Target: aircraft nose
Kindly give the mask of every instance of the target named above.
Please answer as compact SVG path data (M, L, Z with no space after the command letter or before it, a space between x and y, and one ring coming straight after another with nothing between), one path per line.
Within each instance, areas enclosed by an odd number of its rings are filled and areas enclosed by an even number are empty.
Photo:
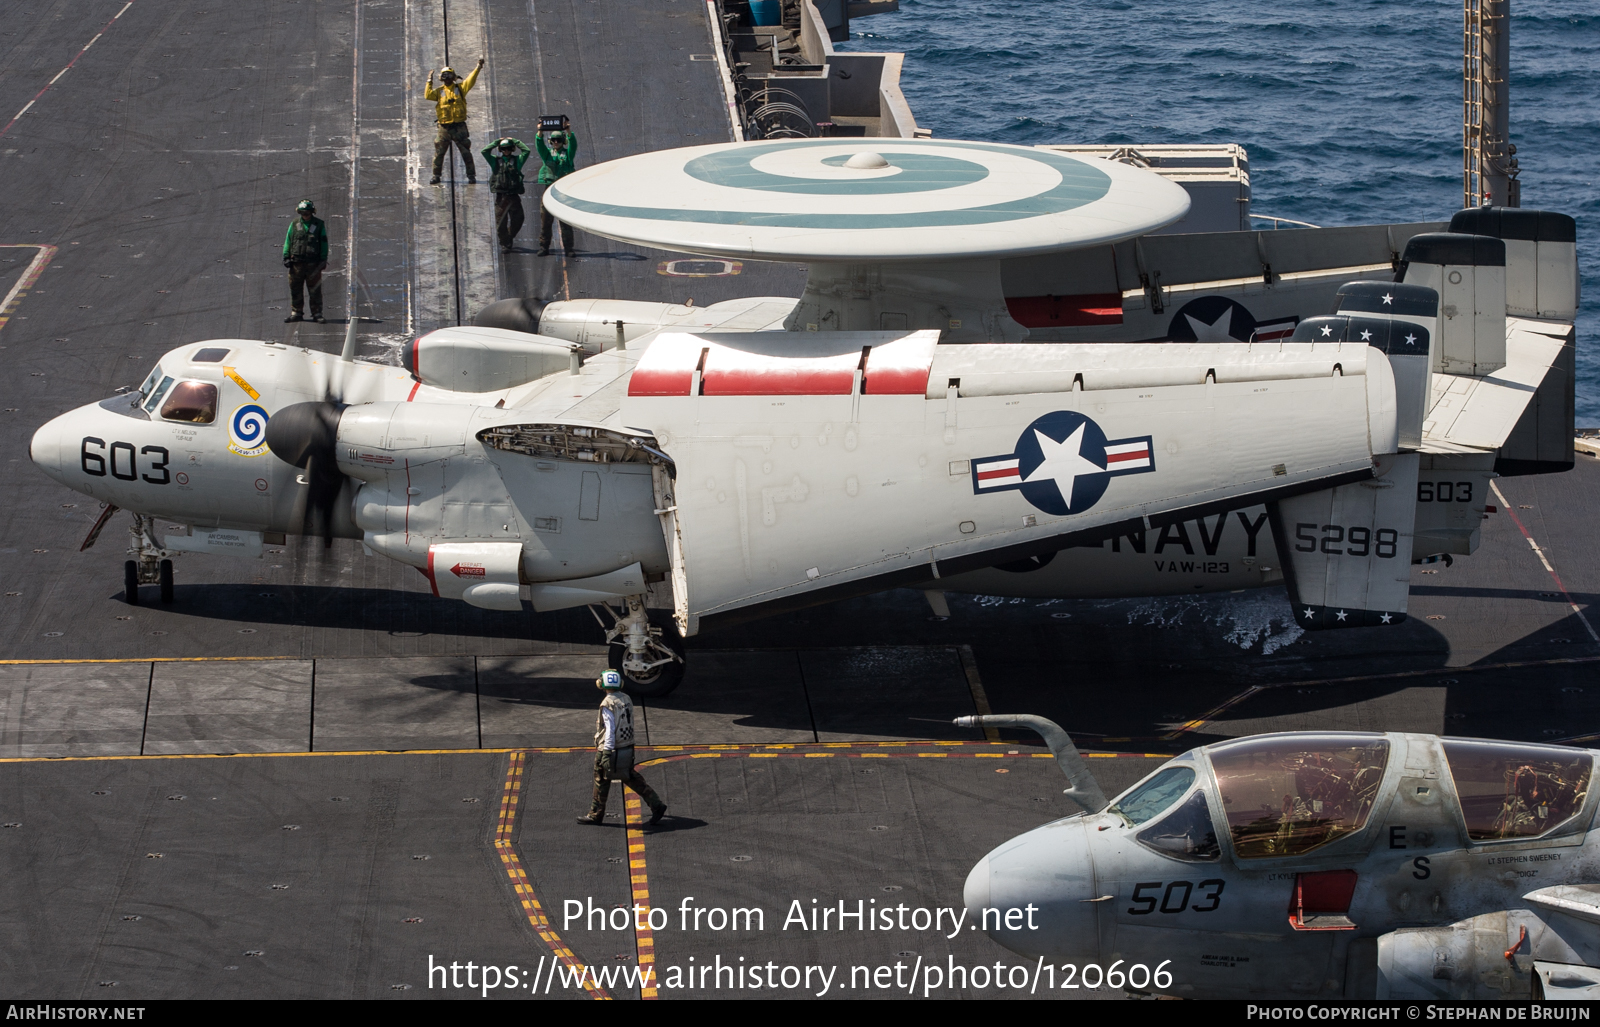
M29 444L29 456L34 463L53 478L60 480L62 475L62 455L66 415L62 415L48 422L36 430Z
M970 872L963 891L969 914L994 941L1022 955L1080 959L1098 959L1098 908L1095 875L1084 819L1074 818L1043 826L1016 838L985 856Z
M990 906L990 865L989 858L986 854L971 870L965 881L963 898L967 909L975 913Z

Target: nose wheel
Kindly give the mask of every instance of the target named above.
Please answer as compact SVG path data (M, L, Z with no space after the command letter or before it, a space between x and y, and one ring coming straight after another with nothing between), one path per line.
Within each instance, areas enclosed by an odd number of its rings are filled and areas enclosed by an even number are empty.
M130 605L139 605L139 585L158 584L160 601L171 604L174 600L174 573L173 562L162 547L156 542L154 534L154 518L135 514L134 523L129 529L132 542L127 553L134 558L126 561L124 568L124 599Z

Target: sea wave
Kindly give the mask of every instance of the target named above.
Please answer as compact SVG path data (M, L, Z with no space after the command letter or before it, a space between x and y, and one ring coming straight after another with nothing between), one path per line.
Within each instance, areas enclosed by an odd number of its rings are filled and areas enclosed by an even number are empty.
M906 51L902 87L920 124L939 137L1026 143L1240 143L1250 154L1254 210L1324 225L1447 219L1460 203L1461 9L1457 0L1418 0L1400 7L1384 0L1317 0L1262 9L1218 0L1034 0L1026 6L989 0L902 0L900 13L856 20L852 39L839 49ZM1522 163L1523 203L1577 216L1584 301L1579 316L1577 412L1580 425L1600 425L1600 352L1589 342L1600 325L1600 211L1592 160L1600 145L1594 113L1600 106L1600 22L1591 0L1517 0L1512 23L1512 133Z

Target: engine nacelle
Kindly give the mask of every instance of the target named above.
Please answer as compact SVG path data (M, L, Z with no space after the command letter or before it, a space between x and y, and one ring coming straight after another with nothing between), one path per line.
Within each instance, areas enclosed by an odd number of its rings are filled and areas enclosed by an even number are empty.
M560 371L575 371L585 352L578 344L498 328L461 326L442 328L415 339L402 353L403 366L424 384L457 392L484 393L508 389Z
M782 329L784 320L797 303L794 298L765 296L727 300L704 307L682 304L606 299L589 299L553 302L544 307L539 325L542 335L598 349L614 349L620 321L625 342L630 342L662 327L675 326L690 330L756 331Z
M477 411L473 407L419 403L385 402L359 405L345 409L339 419L336 440L338 466L343 473L364 482L376 483L385 481L390 471L408 464L412 466L463 454L468 423Z

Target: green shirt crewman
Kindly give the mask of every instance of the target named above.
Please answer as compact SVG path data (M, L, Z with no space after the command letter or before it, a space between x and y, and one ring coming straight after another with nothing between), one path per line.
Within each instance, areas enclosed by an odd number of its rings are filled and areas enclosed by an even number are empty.
M574 170L578 142L574 133L567 129L550 132L548 145L545 138L546 133L541 132L535 143L542 162L537 179L541 216L540 255L548 255L555 217L545 208L543 201L545 191L553 183ZM565 255L571 256L574 252L572 227L562 223L561 228L562 244Z
M309 198L298 203L296 216L287 230L282 249L283 263L288 272L292 313L284 319L286 323L303 321L302 291L309 294L312 321L324 323L321 283L329 252L329 243L325 223L315 216L315 205Z
M522 168L531 154L529 148L519 140L507 136L484 148L481 153L491 170L490 187L494 195L496 229L502 252L512 252L513 241L525 220L521 197L525 190Z

